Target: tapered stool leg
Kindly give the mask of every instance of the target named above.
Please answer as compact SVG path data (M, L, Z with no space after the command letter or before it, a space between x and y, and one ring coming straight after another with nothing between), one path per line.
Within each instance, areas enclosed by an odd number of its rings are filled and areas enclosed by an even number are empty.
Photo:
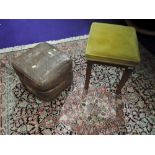
M85 84L84 88L86 92L88 91L90 79L91 74L92 64L90 61L87 61L86 75Z
M125 84L128 79L131 75L133 71L133 69L129 69L127 66L124 71L121 79L118 86L117 87L116 93L117 95L121 94L121 90Z

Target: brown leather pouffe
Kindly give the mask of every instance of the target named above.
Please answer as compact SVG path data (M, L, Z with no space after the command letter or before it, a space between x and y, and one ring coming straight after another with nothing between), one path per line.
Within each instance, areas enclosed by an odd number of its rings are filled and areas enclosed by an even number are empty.
M68 55L63 52L59 51L58 49L51 45L47 43L41 43L36 46L35 47L30 49L13 60L12 65L24 86L32 93L36 95L39 98L43 100L50 101L54 99L56 97L65 89L70 85L71 85L73 77L72 66L72 62Z

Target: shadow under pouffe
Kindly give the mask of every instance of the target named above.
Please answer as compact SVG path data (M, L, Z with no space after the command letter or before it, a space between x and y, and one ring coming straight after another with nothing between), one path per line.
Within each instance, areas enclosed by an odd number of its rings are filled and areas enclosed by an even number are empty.
M12 65L14 69L18 75L20 79L23 84L30 92L34 94L39 98L43 100L50 101L54 99L56 97L65 89L71 84L73 78L72 67L72 62L68 55L58 50L58 49L51 45L46 43L41 43L24 53L19 56L12 61Z

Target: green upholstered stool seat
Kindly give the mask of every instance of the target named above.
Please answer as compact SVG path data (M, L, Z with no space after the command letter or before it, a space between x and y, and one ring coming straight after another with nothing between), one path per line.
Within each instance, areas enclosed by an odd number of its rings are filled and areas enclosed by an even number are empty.
M102 62L119 65L133 66L137 65L140 61L140 57L136 32L134 28L133 27L116 25L111 24L99 23L93 23L90 30L87 46L86 51L86 59L88 60Z
M91 75L92 65L95 64L100 64L113 66L118 67L124 68L123 73L121 79L118 85L116 90L116 94L119 95L121 94L121 90L130 76L132 75L132 72L137 64L139 64L140 60L140 56L137 37L135 29L133 27L117 25L112 24L98 23L92 23L87 44L86 52L85 54L87 62L86 75L85 85L84 87L87 93L88 89Z

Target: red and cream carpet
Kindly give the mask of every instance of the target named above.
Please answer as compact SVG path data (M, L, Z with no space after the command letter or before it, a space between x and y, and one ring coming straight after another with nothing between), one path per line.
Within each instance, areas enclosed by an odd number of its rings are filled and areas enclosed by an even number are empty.
M59 49L69 54L73 61L74 80L71 89L63 91L60 96L51 102L45 102L38 99L27 91L22 85L14 71L11 65L12 58L27 50L22 50L0 54L0 134L14 135L19 134L50 134L67 135L76 134L80 135L117 134L155 134L155 70L154 72L155 64L155 58L146 49L141 46L140 47L142 57L142 61L122 90L121 99L116 98L115 94L115 90L121 76L122 72L120 68L111 67L96 65L93 66L90 88L88 93L86 96L83 92L86 65L85 60L84 53L86 46L87 39L78 39L70 41L55 44Z

